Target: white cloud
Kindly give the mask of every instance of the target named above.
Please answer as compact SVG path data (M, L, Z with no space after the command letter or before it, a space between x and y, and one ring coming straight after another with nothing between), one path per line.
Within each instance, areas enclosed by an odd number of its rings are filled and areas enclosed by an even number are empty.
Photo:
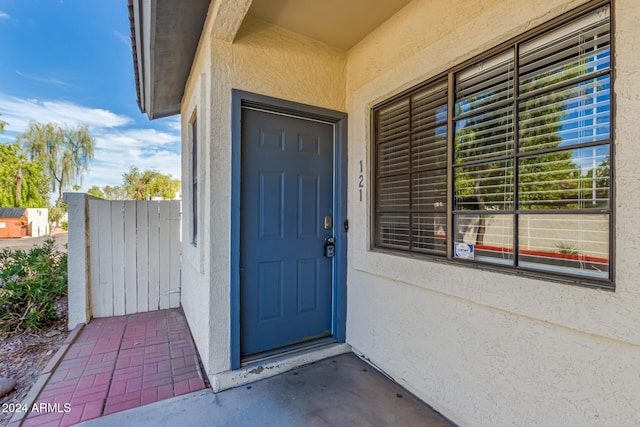
M181 161L180 153L173 152L166 150L158 151L151 154L145 152L141 150L132 149L128 150L126 158L120 157L117 151L96 149L95 159L91 165L88 176L84 179L82 187L85 191L89 188L94 185L101 187L108 185L114 186L120 184L122 180L122 174L128 171L130 166L135 166L143 170L149 169L158 171L164 174L171 174L174 178L181 179Z
M50 122L73 127L83 124L92 130L102 128L112 128L122 126L132 122L131 118L113 113L107 110L88 107L65 101L43 101L35 99L23 99L12 96L8 96L0 93L0 112L7 123L6 130L12 132L23 132L27 127L29 121L34 120L45 123Z
M181 178L180 132L165 132L154 129L135 129L106 129L94 135L96 140L95 157L88 176L82 183L85 190L92 186L117 185L121 183L122 174L132 166L138 167L142 170L149 169L156 170L164 174L170 174L175 178Z
M131 46L131 40L129 35L122 34L122 33L116 30L113 33L115 37L119 40L124 44L129 47Z
M68 84L61 80L51 77L44 76L21 72L20 70L16 70L16 74L20 75L22 77L32 80L47 83L49 83L61 86L68 86Z
M179 115L163 119L163 121L168 129L175 131L179 133L180 133L181 129L181 118Z
M0 11L0 20L5 19L9 19L10 17L10 15L5 12L1 10Z
M82 190L85 191L92 186L117 185L121 183L122 174L128 170L130 166L135 166L143 170L148 169L156 170L164 174L170 174L175 178L181 178L181 164L180 147L181 141L179 119L166 119L152 123L160 129L133 127L133 119L102 109L96 109L65 101L25 99L0 94L0 112L3 120L9 123L5 128L8 133L3 139L11 139L11 134L23 133L31 119L41 122L52 122L69 126L86 125L95 139L94 159L91 163L89 173L82 181Z
M159 131L155 129L127 129L120 131L102 131L96 134L97 146L102 148L116 146L125 149L132 147L139 147L143 146L148 149L156 149L160 147L172 144L179 144L180 140L180 135L175 133L170 133Z

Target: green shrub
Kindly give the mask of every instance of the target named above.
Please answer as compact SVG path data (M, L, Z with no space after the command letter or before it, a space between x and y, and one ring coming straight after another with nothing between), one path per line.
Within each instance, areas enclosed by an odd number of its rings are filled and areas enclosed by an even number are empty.
M68 230L68 222L66 221L62 221L61 224L61 228L66 231Z
M22 332L36 332L50 325L56 319L56 300L67 292L67 254L56 250L53 239L47 239L41 247L36 247L28 251L18 250L13 251L6 249L0 251L0 339Z
M559 253L572 255L579 254L579 252L574 246L574 245L568 242L561 241L555 243L555 247L556 247Z

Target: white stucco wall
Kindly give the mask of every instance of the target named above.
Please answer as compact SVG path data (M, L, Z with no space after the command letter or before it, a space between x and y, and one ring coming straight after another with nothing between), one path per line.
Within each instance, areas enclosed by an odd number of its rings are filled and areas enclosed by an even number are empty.
M346 53L310 39L247 16L233 43L219 40L211 36L211 22L207 22L182 103L183 149L182 181L185 204L183 235L190 236L191 225L188 219L190 202L189 135L187 130L192 113L197 110L198 119L201 173L200 177L201 241L196 248L188 243L189 239L184 239L182 303L206 370L209 376L230 370L231 332L230 301L231 277L230 265L231 193L231 118L232 88L306 104L342 111L346 109ZM204 261L199 271L199 258Z
M32 237L40 237L49 234L48 209L44 208L27 208L28 228L27 234Z
M615 120L616 188L621 196L616 199L616 292L608 292L369 251L369 227L354 225L370 223L370 192L360 204L356 186L350 185L349 220L352 225L349 236L347 341L410 390L461 425L603 425L640 425L640 282L636 279L640 265L640 182L637 177L640 154L635 141L640 129L637 117L640 112L640 59L636 27L640 19L640 3L634 0L616 0L614 7L616 116ZM349 127L349 182L357 182L360 161L364 161L370 178L370 110L373 105L585 2L556 0L453 0L446 2L414 1L348 53L347 72Z
M211 217L211 204L208 190L211 186L211 152L209 136L212 118L209 102L211 98L209 82L211 58L208 49L210 41L204 37L198 49L198 54L192 68L192 73L184 96L181 110L182 126L182 194L183 198L182 231L183 240L181 304L204 366L208 370L210 359L211 285L210 287L211 267L210 257L212 250L211 235L205 227ZM195 245L192 241L192 214L191 163L192 137L190 124L195 117L197 119L198 161L198 203L199 207L198 220L198 240Z

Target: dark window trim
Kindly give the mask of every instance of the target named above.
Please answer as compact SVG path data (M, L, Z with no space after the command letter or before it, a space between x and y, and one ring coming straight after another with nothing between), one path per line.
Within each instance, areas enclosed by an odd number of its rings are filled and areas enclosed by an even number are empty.
M197 248L198 242L198 186L199 182L198 163L198 135L197 114L197 110L193 112L193 113L189 122L190 136L190 146L191 150L190 165L189 169L191 173L190 180L191 208L191 244Z
M615 81L615 17L613 0L593 0L550 20L533 29L521 34L424 81L393 96L373 105L370 111L370 131L371 139L369 184L372 191L371 195L369 232L370 240L369 249L375 252L424 260L462 267L542 280L552 282L606 290L615 291L616 273L615 264L615 224L616 220L615 167L615 139L616 100L614 87ZM610 126L610 138L586 145L610 145L610 175L609 192L610 196L609 221L609 279L594 278L559 272L550 273L521 266L508 267L471 261L461 261L453 258L453 207L447 207L447 256L376 246L376 223L377 219L378 193L376 186L376 111L383 107L446 79L448 87L447 150L447 205L453 205L453 157L455 89L455 77L457 73L509 49L516 49L520 44L577 19L606 5L610 6L610 64L610 109L611 113ZM515 94L512 102L520 102L524 99L532 97L537 93L530 92L525 95ZM589 212L581 211L586 214L596 214L596 211ZM513 57L518 60L517 49ZM561 83L568 86L573 81ZM517 224L513 224L516 233Z

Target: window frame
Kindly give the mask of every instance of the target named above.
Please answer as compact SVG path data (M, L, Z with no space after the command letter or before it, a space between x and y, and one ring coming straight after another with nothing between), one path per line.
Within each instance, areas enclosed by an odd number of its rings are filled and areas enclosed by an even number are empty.
M369 249L373 251L431 261L525 277L530 277L558 283L577 285L615 291L615 156L615 135L616 103L614 86L615 78L615 24L614 9L611 0L595 0L580 6L520 35L515 37L461 63L415 86L375 104L370 111L370 163L371 167L370 186L372 193L370 208L370 240ZM608 232L609 274L607 279L562 272L553 272L519 266L517 260L512 265L504 266L482 262L456 259L453 255L453 245L455 241L454 218L454 159L456 75L463 71L510 50L514 53L514 84L519 75L518 62L518 49L521 44L556 30L560 27L606 6L609 6L610 34L610 68L608 74L610 78L609 99L610 116L609 121L609 138L599 143L609 147L609 183ZM446 217L447 221L446 256L416 251L409 249L398 249L378 245L378 180L377 116L377 112L382 108L428 88L440 84L441 80L446 80L448 93L447 106L447 156ZM518 206L517 192L515 190L513 204L514 233L513 254L516 259L518 251L518 234L516 221L521 210ZM514 93L514 133L519 132L518 107L523 97L518 93ZM578 150L598 143L584 145L571 145L567 150ZM518 187L517 173L518 163L514 163L514 187ZM525 157L530 153L514 153L513 159ZM524 97L531 100L535 95L529 92Z
M190 199L191 205L190 214L191 226L190 230L191 236L191 243L194 247L198 247L198 230L199 232L198 222L199 218L198 213L198 202L199 196L198 192L199 176L199 165L198 156L199 152L198 139L198 126L197 111L194 111L189 122L190 138L190 162L189 166L190 176Z

